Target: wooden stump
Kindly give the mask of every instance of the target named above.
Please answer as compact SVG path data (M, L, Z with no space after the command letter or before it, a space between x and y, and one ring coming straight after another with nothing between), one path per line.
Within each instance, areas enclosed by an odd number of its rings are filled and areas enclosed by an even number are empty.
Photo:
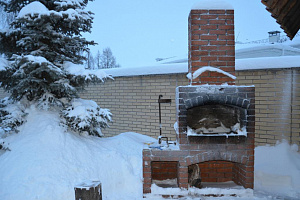
M101 182L99 181L87 181L89 182L84 182L80 184L74 188L75 190L75 200L102 200L102 195Z

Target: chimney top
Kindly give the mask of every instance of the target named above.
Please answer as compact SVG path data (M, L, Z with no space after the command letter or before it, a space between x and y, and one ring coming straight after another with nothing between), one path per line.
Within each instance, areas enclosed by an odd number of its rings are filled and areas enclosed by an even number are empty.
M223 0L200 0L198 3L194 4L191 10L232 10L234 9L232 5L229 3Z
M280 33L282 32L278 31L272 31L268 32L269 34L269 43L276 43L280 41Z

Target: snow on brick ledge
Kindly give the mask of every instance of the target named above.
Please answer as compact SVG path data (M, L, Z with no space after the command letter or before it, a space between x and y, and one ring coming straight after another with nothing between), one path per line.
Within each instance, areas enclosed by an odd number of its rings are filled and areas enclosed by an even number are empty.
M203 67L202 67L195 71L193 74L189 73L187 74L187 78L190 79L194 79L198 77L203 73L207 71L216 72L220 73L231 78L232 79L236 79L236 76L233 76L233 75L218 68L213 67L209 66L205 66Z
M220 10L218 9L225 10L233 10L233 6L229 3L223 0L201 0L201 1L193 5L192 10Z

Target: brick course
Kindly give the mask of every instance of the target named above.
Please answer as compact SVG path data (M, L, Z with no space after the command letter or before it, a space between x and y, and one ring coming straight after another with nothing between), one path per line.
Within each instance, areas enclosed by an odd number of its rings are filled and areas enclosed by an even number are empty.
M158 173L153 168L162 163L173 161L178 161L177 174L178 187L183 188L188 188L191 183L189 181L189 167L195 164L199 166L202 181L215 182L222 182L233 180L236 184L244 186L246 188L253 188L254 180L254 149L255 127L255 87L221 86L216 86L224 83L235 84L234 80L227 77L220 73L212 72L206 72L198 77L193 77L189 86L177 86L176 93L177 143L178 141L180 150L168 150L144 149L143 153L144 171L144 175L147 179L143 186L144 193L149 193L151 190L149 183L156 177ZM189 71L191 74L200 68L205 65L213 66L230 73L235 74L234 38L233 11L221 10L192 10L189 17ZM198 135L194 136L188 134L188 124L193 123L199 123L198 120L206 119L210 117L221 120L222 112L218 109L222 106L230 111L224 113L228 118L229 112L237 112L241 113L234 116L235 120L239 122L241 128L246 128L247 136L231 136L227 137L219 135L220 132L213 136ZM199 35L193 31L199 31L200 30L226 30L219 35L215 34ZM203 106L206 109L215 109L214 112L221 112L216 116L210 114L212 113L202 112L203 116L198 114ZM216 46L215 49L200 50L203 45ZM228 17L230 25L224 20L220 20L219 15ZM227 46L229 51L219 50L219 46ZM158 171L166 173L162 167L157 167ZM213 128L212 122L208 122L208 128ZM237 122L230 122L232 126ZM207 129L206 125L201 125ZM201 85L206 83L210 85Z
M255 126L256 130L255 145L261 145L270 144L274 145L279 140L286 139L292 144L294 143L300 145L300 117L299 113L300 107L300 96L299 98L300 90L300 68L294 68L292 69L279 69L257 70L237 71L237 77L236 84L241 85L255 85L256 89L255 96L256 94L256 106L255 110L256 114L256 121Z
M175 89L177 85L188 85L188 80L183 73L176 75L158 75L130 77L116 77L114 81L110 80L101 85L91 85L82 95L84 98L96 100L101 107L111 109L113 115L114 122L111 127L103 131L108 136L113 136L126 131L133 131L134 127L136 132L154 137L156 138L159 134L158 115L158 107L157 100L159 93L153 85L154 83L158 84L170 82L170 86L166 86L170 92L162 92L165 98L172 98L171 105L162 104L163 119L163 133L175 141L176 135L173 126L176 120L175 95ZM300 145L300 85L300 68L292 69L276 69L256 70L236 71L236 85L255 85L255 94L256 102L255 111L256 115L255 126L256 131L255 138L255 146L268 144L275 145L278 140L286 139L292 144L294 143ZM127 93L136 94L136 102L125 102ZM135 92L141 83L145 84L144 88L150 93L146 95L145 92ZM135 114L140 117L134 117L131 109L136 109ZM138 128L133 126L137 121L140 123ZM151 108L147 112L139 109ZM131 108L127 106L135 106L138 108ZM126 79L131 80L130 84Z
M189 72L193 73L194 72L201 67L206 66L211 66L219 68L234 75L235 48L234 35L234 10L191 10L189 17ZM206 75L203 74L198 77L191 80L191 84L215 84L217 85L221 83L226 82L230 84L234 84L234 80L227 77L222 74L214 72L214 75L210 74Z
M114 123L110 124L111 127L103 131L106 137L114 136L127 131L132 131L151 136L155 138L159 135L158 112L158 105L157 101L159 93L165 96L163 98L172 98L172 104L162 104L162 108L163 134L175 141L176 135L173 126L176 121L175 94L175 87L181 85L188 85L188 80L184 74L174 74L172 75L156 75L129 77L116 77L114 81L108 79L104 84L96 85L89 85L81 95L82 98L95 100L101 107L110 109L113 114ZM300 145L300 68L295 68L291 69L277 69L255 70L236 71L236 85L255 85L256 106L255 109L256 114L255 127L256 131L255 138L255 146L268 144L275 145L278 140L286 139L292 144ZM3 98L8 95L0 88L0 97Z
M124 132L136 132L157 138L159 135L159 124L158 101L158 96L163 95L162 99L171 99L173 103L161 104L162 122L162 135L168 137L172 140L176 139L173 126L176 121L175 98L175 91L177 86L182 85L188 85L188 80L184 74L169 74L167 75L156 75L127 77L116 77L115 80L107 80L105 83L97 85L90 85L81 95L82 98L95 100L100 107L110 109L113 115L113 123L110 124L110 128L103 130L104 136L114 136Z

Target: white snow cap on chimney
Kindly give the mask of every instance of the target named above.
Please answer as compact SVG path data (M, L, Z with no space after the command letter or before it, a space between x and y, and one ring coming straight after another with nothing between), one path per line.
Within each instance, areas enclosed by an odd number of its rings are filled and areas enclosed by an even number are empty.
M232 10L234 9L232 5L229 3L223 0L200 0L198 3L194 4L191 10Z

